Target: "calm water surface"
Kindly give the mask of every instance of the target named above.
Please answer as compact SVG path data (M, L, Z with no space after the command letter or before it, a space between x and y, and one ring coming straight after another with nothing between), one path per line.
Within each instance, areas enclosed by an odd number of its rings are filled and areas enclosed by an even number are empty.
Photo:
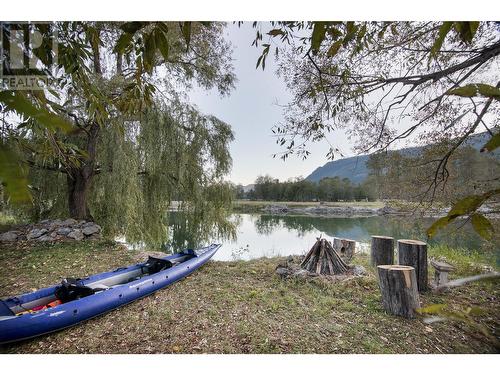
M301 216L250 214L233 214L231 220L237 224L237 234L235 239L213 238L206 242L215 242L223 244L222 248L215 254L214 259L223 261L234 260L248 260L253 258L304 254L314 243L317 237L321 236L330 240L333 236L352 239L358 241L357 251L369 251L370 235L385 235L400 239L406 238L426 240L425 231L434 219L417 219L405 217L334 218ZM428 243L432 244L437 243L474 250L481 246L482 240L467 224L459 231L452 229L442 233ZM187 243L193 243L188 233L185 239Z

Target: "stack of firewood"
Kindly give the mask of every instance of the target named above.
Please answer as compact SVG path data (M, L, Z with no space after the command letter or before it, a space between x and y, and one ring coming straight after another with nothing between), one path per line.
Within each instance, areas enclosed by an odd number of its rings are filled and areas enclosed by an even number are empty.
M337 275L347 273L348 267L346 264L337 253L329 242L325 239L318 238L316 242L307 254L301 264L301 268L313 273L325 275Z

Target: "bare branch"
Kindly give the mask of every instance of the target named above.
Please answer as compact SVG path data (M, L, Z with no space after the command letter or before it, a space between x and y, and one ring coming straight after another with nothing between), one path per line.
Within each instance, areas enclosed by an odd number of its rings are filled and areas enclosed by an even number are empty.
M500 272L493 272L491 273L476 275L464 278L453 280L445 284L439 285L441 286L436 287L435 291L443 291L451 288L458 287L462 286L469 283L481 280L489 279L493 279L500 278Z

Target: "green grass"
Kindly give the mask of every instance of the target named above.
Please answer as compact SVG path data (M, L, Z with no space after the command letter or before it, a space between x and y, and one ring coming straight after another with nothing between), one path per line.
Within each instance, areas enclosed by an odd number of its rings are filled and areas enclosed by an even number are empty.
M0 233L10 230L10 228L19 223L17 218L12 214L8 212L4 211L0 211Z
M3 347L0 351L11 353L490 353L499 350L469 325L449 321L427 326L421 318L410 320L387 315L381 306L378 285L367 256L356 257L353 263L365 265L369 272L368 276L351 279L341 283L333 283L320 279L304 280L282 280L275 275L275 266L284 259L276 258L265 258L244 262L210 262L190 276L152 295L97 318L63 331L24 342ZM0 248L0 295L11 295L56 283L66 276L84 276L137 262L137 254L110 243L88 243L71 243L28 247L24 246ZM470 285L441 294L425 293L421 298L423 305L446 303L457 309L464 309L470 306L480 306L485 314L474 318L498 338L500 331L500 295L497 281ZM444 257L451 257L450 250L443 250ZM466 274L474 269L459 269ZM482 259L472 257L474 263Z
M471 250L463 248L454 248L444 245L434 245L429 247L428 254L429 258L434 258L445 261L451 264L455 267L454 275L459 276L468 276L499 268L497 263L496 265L496 253L491 251L483 251Z
M77 244L71 243L42 244L34 246L26 244L0 245L0 262L1 266L0 277L0 295L6 295L41 288L53 284L66 276L91 274L106 271L133 262L133 254L122 250L111 242L103 242L97 243L88 241Z

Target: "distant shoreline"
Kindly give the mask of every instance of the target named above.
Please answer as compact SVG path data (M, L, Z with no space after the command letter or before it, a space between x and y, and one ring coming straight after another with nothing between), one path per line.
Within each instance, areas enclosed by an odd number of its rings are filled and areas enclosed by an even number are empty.
M358 202L289 202L236 200L233 205L233 211L237 213L254 213L284 215L303 215L329 217L354 217L393 216L409 216L432 217L440 217L446 215L450 207L436 207L424 209L415 203L409 202L390 201ZM483 213L491 217L499 217L494 214L489 214L490 209L485 206Z

